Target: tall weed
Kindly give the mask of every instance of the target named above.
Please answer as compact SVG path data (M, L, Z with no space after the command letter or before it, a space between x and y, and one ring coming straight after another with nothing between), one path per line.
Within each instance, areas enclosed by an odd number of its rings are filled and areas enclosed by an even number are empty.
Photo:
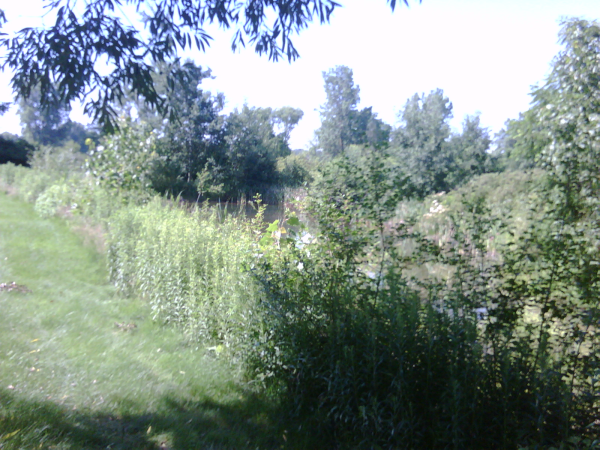
M87 228L99 247L104 247L103 239L98 236L98 226L104 227L108 234L108 261L112 279L125 293L140 294L150 300L156 317L182 327L190 337L214 343L217 352L227 348L238 349L247 343L257 290L256 284L247 271L256 257L258 249L255 243L262 216L251 222L233 216L218 208L182 208L170 202L156 198L147 204L149 195L142 191L121 191L104 187L76 166L70 173L60 163L72 160L70 153L64 150L45 151L36 157L32 169L6 165L0 166L0 182L5 186L11 186L24 200L35 203L35 210L45 218L58 213L78 217L75 229Z
M0 164L0 186L4 189L9 189L13 187L17 178L23 173L27 171L26 167L14 165L13 163L8 163L4 164Z
M110 221L108 255L111 278L122 291L141 294L149 300L157 318L174 323L186 330L189 336L234 349L247 342L248 324L252 317L257 291L256 285L245 269L253 262L257 250L248 223L229 215L220 219L217 209L195 209L190 212L156 198L145 206L125 208Z

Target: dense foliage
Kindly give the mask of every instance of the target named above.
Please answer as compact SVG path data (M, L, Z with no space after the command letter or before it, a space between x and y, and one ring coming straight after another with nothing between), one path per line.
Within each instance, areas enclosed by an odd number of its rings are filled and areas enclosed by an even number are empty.
M449 122L452 117L452 105L441 89L420 95L416 94L407 101L399 114L399 125L394 128L380 120L370 107L358 109L360 88L354 84L352 70L345 66L338 66L322 74L325 82L326 101L320 109L322 125L315 133L315 142L311 158L329 160L344 154L352 159L357 155L356 146L376 152L389 148L387 163L401 172L410 174L414 195L422 197L429 194L447 191L465 183L475 176L499 170L496 158L490 154L491 139L488 130L481 126L479 116L465 116L461 133L451 130Z
M0 136L0 164L4 164L10 162L14 164L27 166L30 157L35 148L24 139L9 133L2 133Z
M405 178L388 164L389 157L365 150L343 154L326 167L310 195L313 215L319 220L319 234L309 243L284 245L256 271L265 293L261 305L269 333L264 336L252 365L270 387L286 400L286 406L302 427L318 430L320 445L345 448L598 448L600 391L599 335L596 329L600 314L597 295L600 285L598 255L598 145L596 117L598 113L598 24L577 20L564 21L561 36L565 49L556 59L547 83L533 94L545 101L532 110L545 132L545 142L536 143L543 169L528 187L531 211L521 209L521 224L505 222L506 209L492 216L475 191L467 203L448 214L440 204L426 215L444 214L449 227L443 240L419 233L421 219L406 216L394 226L391 207L400 198L448 188L453 164L484 172L488 139L473 119L467 119L460 147L467 150L462 160L452 154L450 129L444 124L452 109L440 91L407 102L404 125L396 132L398 148L414 150L415 163L424 165Z
M544 447L559 444L574 434L582 437L595 420L598 403L597 353L598 336L590 330L600 311L587 279L571 286L577 273L591 275L588 265L580 266L583 235L551 236L551 242L541 230L553 224L551 213L522 236L497 245L504 260L493 259L488 249L489 237L502 235L502 220L490 216L480 201L467 204L460 215L450 218L450 238L440 243L418 232L416 223L407 219L393 227L390 222L397 199L412 194L409 178L397 178L392 186L383 181L392 179L380 157L372 155L369 164L338 160L335 171L326 171L313 197L312 212L319 220L320 234L300 247L293 242L257 270L265 292L262 308L268 331L256 353L254 367L272 389L287 400L286 406L302 427L319 430L320 439L331 439L327 445L354 448L512 448L534 444ZM345 171L345 179L356 181L341 188L338 179Z
M340 155L349 146L355 144L364 144L376 147L387 144L391 127L378 119L371 108L357 109L360 99L359 94L360 88L354 85L352 70L345 66L339 66L323 73L326 101L320 111L322 125L316 132L317 144L321 151L330 156Z
M186 76L167 91L166 65L157 66L154 75L158 91L166 95L177 111L177 121L164 121L156 111L147 108L134 97L129 96L116 132L103 138L90 154L88 165L91 171L107 185L116 188L138 188L170 196L180 195L189 200L235 200L252 197L258 193L273 203L281 201L283 187L297 186L309 177L296 158L291 158L289 143L290 134L303 116L302 110L289 107L274 109L245 106L226 115L222 112L225 101L224 94L214 95L201 89L201 81L211 76L210 72L188 61L181 66ZM129 118L130 112L137 113L138 119Z
M453 133L448 122L452 117L452 104L439 88L427 95L415 95L408 100L400 114L401 124L393 133L391 144L392 152L397 165L410 174L418 194L425 195L449 190L462 184L474 176L493 171L494 164L489 153L491 141L488 131L481 127L478 116L465 117L462 133Z
M600 24L571 18L561 25L562 50L555 60L546 83L533 91L534 104L519 120L510 123L494 156L489 153L490 137L476 116L466 117L460 134L449 127L452 105L440 90L410 98L400 113L400 124L383 141L369 142L361 126L376 118L370 109L358 110L358 89L348 68L340 67L324 74L328 95L318 136L323 152L290 155L289 134L302 115L299 110L248 107L221 115L222 99L202 91L199 86L208 73L189 63L185 72L196 82L171 89L181 122L165 122L139 107L139 119L124 118L119 132L105 138L87 159L88 175L79 170L81 154L64 148L35 153L32 170L2 165L0 181L34 204L40 214L91 218L103 225L108 237L108 259L112 278L122 291L148 299L159 319L181 326L192 339L202 340L211 352L235 361L254 387L262 387L280 403L289 434L288 445L304 448L477 448L512 449L547 448L598 449L600 398L600 304L599 207ZM272 177L302 178L312 169L305 209L318 224L308 231L295 214L286 211L286 220L263 224L261 207L253 221L230 217L223 211L150 196L154 190L175 195L174 185L189 195L249 195L265 188Z
M97 134L93 128L86 127L69 119L70 109L56 97L53 104L43 108L40 102L40 89L35 89L27 100L21 99L18 105L18 110L22 126L22 134L30 143L41 146L61 146L71 141L78 145L82 151L87 151L86 140L90 138L96 138Z

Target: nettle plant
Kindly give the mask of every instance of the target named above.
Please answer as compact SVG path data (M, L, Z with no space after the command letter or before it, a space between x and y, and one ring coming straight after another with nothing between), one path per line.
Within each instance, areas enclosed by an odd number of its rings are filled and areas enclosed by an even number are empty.
M460 217L451 217L453 237L443 245L416 232L410 219L392 227L391 217L399 201L412 193L406 177L389 169L382 154L372 153L353 161L343 156L327 167L313 189L310 210L318 221L319 231L310 242L299 244L297 239L280 240L254 270L264 292L258 306L264 325L249 360L251 373L284 398L285 407L297 428L310 429L324 448L513 448L559 445L573 438L583 447L598 412L594 322L596 317L591 304L579 304L582 293L597 289L582 276L570 278L572 263L562 257L577 248L576 239L562 236L562 245L547 246L556 234L544 234L538 227L502 248L503 258L490 258L486 248L491 233L503 229L479 200L465 206ZM416 266L440 267L428 276L414 276ZM567 290L568 279L577 283Z

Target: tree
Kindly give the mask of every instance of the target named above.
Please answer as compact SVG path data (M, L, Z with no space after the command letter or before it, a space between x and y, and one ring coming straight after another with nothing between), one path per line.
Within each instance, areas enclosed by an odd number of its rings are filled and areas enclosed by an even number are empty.
M327 100L320 110L322 124L316 134L320 148L326 153L332 156L340 155L346 147L354 142L354 131L360 88L354 85L352 70L345 66L338 66L323 73L324 85Z
M375 147L388 146L390 135L392 128L390 125L377 118L377 114L372 112L372 107L368 107L363 109L356 114L356 127L354 135L354 144L363 144Z
M147 190L152 186L153 164L157 158L157 135L147 124L139 121L135 122L130 118L121 117L118 132L104 137L102 144L96 148L92 145L85 163L87 171L93 175L106 188L125 194Z
M20 116L23 137L31 143L38 145L59 147L71 141L78 145L81 152L85 152L88 148L85 141L89 138L96 139L98 135L93 126L87 127L77 122L72 121L69 117L70 110L69 106L61 103L59 99L55 96L54 104L44 108L41 102L39 89L35 89L27 100L23 98L18 102L18 112Z
M405 173L409 173L417 194L421 196L452 189L464 183L474 176L496 170L489 149L491 142L489 131L481 126L478 115L465 117L461 133L452 132L449 122L452 117L452 104L440 88L426 95L415 95L407 101L399 116L401 124L392 134L392 153L397 164Z
M108 131L114 129L117 113L111 104L122 99L126 90L130 90L164 114L171 113L165 100L156 90L152 77L153 65L158 62L175 61L180 51L195 47L203 51L210 43L211 38L206 29L211 24L233 29L232 49L251 44L260 55L265 54L274 61L284 57L291 61L300 56L291 39L315 19L322 23L329 22L332 12L340 5L333 0L125 0L116 4L113 0L97 0L86 2L82 9L75 10L75 3L68 0L51 0L47 14L55 15L55 23L47 28L24 28L11 37L1 36L0 43L7 53L1 68L13 70L12 86L17 98L28 98L35 86L41 86L41 104L46 105L52 101L52 91L55 86L62 102L69 105L74 99L85 102L85 111ZM134 6L140 21L130 17L125 19L119 7L123 3ZM396 7L397 0L387 0L392 10ZM0 26L7 20L0 9ZM177 79L178 71L169 74L169 79ZM101 71L96 61L103 61ZM132 21L137 25L126 25Z
M597 409L599 353L582 349L598 348L598 334L587 332L595 329L600 319L598 296L600 285L599 245L600 221L600 22L571 18L562 20L558 39L564 47L554 59L544 85L532 92L532 106L524 115L519 126L518 145L534 150L535 162L545 169L544 183L536 189L537 217L518 244L505 253L503 266L526 281L514 292L522 299L540 309L539 339L531 347L548 347L550 358L535 358L544 370L558 371L560 378L570 382L570 392L564 396L570 417L585 417L586 411ZM584 427L593 420L573 418L564 427L569 433L584 435ZM555 327L560 329L560 339L552 342L557 334ZM599 436L597 428L590 431L590 436ZM555 361L555 355L564 355Z
M271 117L271 121L279 136L281 136L288 145L291 133L302 118L304 114L303 111L297 108L289 107L283 107L273 111Z
M600 82L597 75L600 70L600 25L595 21L589 21L572 18L562 20L559 40L564 47L554 59L550 73L541 87L534 87L531 93L532 103L530 109L520 114L518 119L508 121L497 142L498 150L509 167L526 168L536 166L547 169L556 187L570 200L563 204L578 208L583 204L575 205L586 197L590 199L600 193L597 175L600 170L600 139L597 134L600 123Z
M391 127L380 120L370 106L359 111L357 107L360 100L360 88L354 85L352 70L345 66L338 66L323 73L326 101L320 110L322 125L316 133L318 145L325 154L332 156L340 155L349 145L370 145L375 147L387 144Z
M159 93L165 97L177 114L177 120L165 121L156 111L149 109L131 93L127 93L125 106L120 110L127 115L135 109L136 121L131 120L120 123L125 129L112 134L116 139L106 139L105 148L110 148L114 153L120 149L128 155L123 160L137 161L141 158L145 162L138 164L143 172L143 185L163 194L182 195L190 199L205 198L235 198L241 195L251 197L255 194L264 192L281 181L277 166L278 159L290 155L288 140L291 132L303 114L301 110L289 107L277 109L244 107L226 116L221 113L225 100L223 94L214 95L202 89L202 81L210 76L210 71L188 61L182 64L158 64L154 69L152 77ZM173 67L183 75L168 88L167 75ZM151 147L134 145L132 152L124 148L122 142L135 142L137 136L140 142L152 143ZM104 157L103 161L113 170L113 159ZM151 136L146 133L148 129L154 130ZM120 145L107 145L115 142Z
M533 92L533 106L527 114L532 114L534 123L544 136L539 154L540 164L547 169L552 183L561 196L560 208L564 217L574 220L593 212L598 212L600 192L600 22L577 19L563 19L559 38L564 47L555 59L545 85Z
M55 94L53 104L45 108L41 107L41 94L39 89L35 89L27 99L21 99L18 104L18 111L22 127L22 135L31 142L42 145L58 145L65 140L66 131L65 126L69 119L70 109L59 101Z
M519 114L518 119L508 120L497 138L497 151L503 159L503 164L510 168L519 168L524 169L533 167L541 164L541 155L550 142L547 124L541 122L536 112L556 102L556 93L552 90L535 88L533 95L536 99L536 105L532 109Z
M416 94L408 100L399 115L401 126L394 131L392 138L393 152L399 165L403 167L405 172L410 174L416 191L422 195L448 190L450 185L447 179L449 172L453 170L452 166L455 162L448 144L451 133L449 121L452 117L452 104L440 88L426 95L420 95Z
M488 130L480 125L480 118L477 114L473 116L466 116L463 122L463 126L462 133L453 135L450 139L449 144L451 153L454 157L454 170L448 177L449 185L453 187L460 185L475 176L494 171L494 161L489 152L491 141Z
M287 115L279 109L274 111L269 108L252 108L245 105L240 111L236 110L230 114L226 120L227 166L226 172L230 195L245 195L248 199L258 193L264 194L268 188L280 182L277 170L277 160L291 154L289 147L284 134L276 133L273 126L281 120L281 116Z
M2 133L0 136L0 164L4 164L9 162L18 165L29 166L29 159L35 149L33 146L24 139L9 133Z
M197 180L198 174L210 171L213 176L227 166L225 147L225 119L221 114L225 100L222 94L214 95L201 89L202 80L210 77L210 72L188 61L180 67L177 63L176 70L184 76L174 82L169 90L166 84L168 70L158 70L157 85L177 114L177 120L169 121L163 124L159 117L152 111L140 109L140 117L161 131L163 135L159 142L158 151L162 158L157 164L152 186L161 193L182 194L191 197L197 196Z

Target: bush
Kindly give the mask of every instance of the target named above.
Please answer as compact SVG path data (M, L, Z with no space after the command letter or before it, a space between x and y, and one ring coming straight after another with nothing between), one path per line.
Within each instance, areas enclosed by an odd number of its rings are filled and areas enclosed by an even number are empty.
M36 199L34 207L35 211L42 217L49 217L54 216L59 208L70 204L72 196L72 192L67 184L54 184L43 191Z
M301 154L293 153L285 157L280 157L277 161L277 170L280 179L280 183L285 186L295 188L299 187L303 184L311 179L306 156Z
M0 136L0 165L8 163L12 163L16 165L29 166L29 160L36 148L30 144L24 139L9 133L2 133Z
M40 195L49 187L53 184L53 180L52 176L44 172L33 170L29 170L22 172L22 176L15 180L14 186L15 185L21 197L28 202L35 202Z
M578 295L566 294L567 284L553 284L551 272L569 278L559 257L548 259L546 266L524 264L526 237L511 243L514 256L501 263L487 258L486 238L498 225L480 201L467 205L452 222L453 234L445 246L422 237L408 221L391 230L386 228L395 201L411 189L402 183L387 186L380 181L392 178L376 155L369 162L359 167L343 159L320 179L320 191L313 193L313 212L319 221L320 234L310 243L302 246L292 241L272 251L255 273L264 290L260 308L265 330L251 358L252 374L283 398L291 422L316 434L320 448L489 448L512 449L528 445L546 448L589 433L599 408L597 358L592 350L599 342L589 329L597 318L597 306L577 304ZM418 279L410 276L414 269L430 262L447 267L445 275ZM397 241L411 241L411 252L402 252ZM350 181L344 190L339 177Z
M78 144L72 141L68 141L63 145L59 147L43 147L34 153L31 159L31 167L39 171L49 175L56 180L65 180L73 176L78 177L84 173L84 163L86 155L80 152L80 148Z
M154 166L159 159L157 152L157 136L146 124L133 122L130 118L121 118L119 122L119 132L105 137L101 146L95 147L89 142L91 146L88 157L85 162L86 168L105 188L124 194L128 191L135 191L150 190L152 183L151 179Z

